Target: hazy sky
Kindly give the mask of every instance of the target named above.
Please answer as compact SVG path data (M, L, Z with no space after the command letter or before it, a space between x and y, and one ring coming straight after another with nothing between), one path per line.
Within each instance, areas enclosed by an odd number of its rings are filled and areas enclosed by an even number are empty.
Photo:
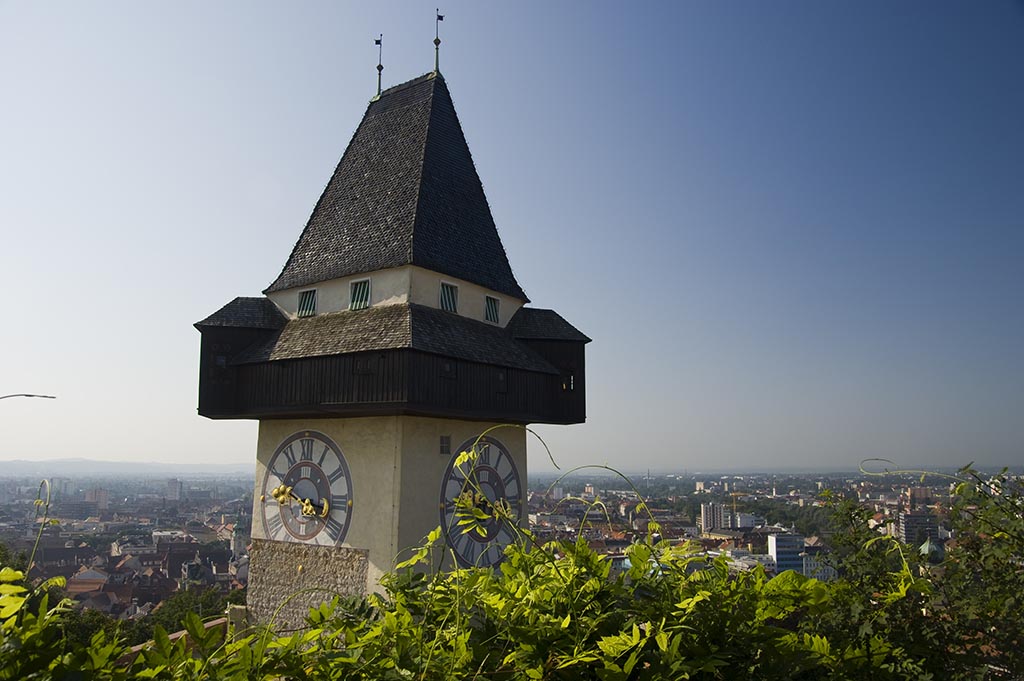
M595 340L588 347L588 423L570 427L539 427L562 465L606 462L632 470L856 466L862 457L883 456L914 465L1024 464L1024 5L1007 2L814 2L521 3L445 2L441 63L513 268L536 307L553 307ZM256 295L275 278L375 91L376 35L383 32L386 87L431 70L434 3L0 2L0 270L7 309L1 320L0 393L49 392L59 399L0 401L0 459L80 456L111 460L240 462L255 459L256 422L209 421L196 416L199 334L191 325L238 295ZM533 471L549 468L540 448L530 447Z

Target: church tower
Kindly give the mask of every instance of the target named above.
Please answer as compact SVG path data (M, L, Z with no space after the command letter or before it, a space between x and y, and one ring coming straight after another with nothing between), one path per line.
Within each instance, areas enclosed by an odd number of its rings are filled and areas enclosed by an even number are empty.
M453 501L465 486L465 473L453 464L456 455L494 425L539 423L570 424L585 421L584 345L590 340L553 310L532 307L509 264L444 79L437 71L381 92L371 103L279 275L260 297L237 298L195 325L201 333L199 414L212 419L255 419L259 420L249 602L257 618L264 619L287 597L308 588L351 593L374 589L379 578L439 524L459 565L496 565L512 535L498 524L481 533L464 534L454 528ZM484 436L472 476L491 502L503 501L525 522L527 470L525 429L501 426ZM297 601L297 613L328 595Z

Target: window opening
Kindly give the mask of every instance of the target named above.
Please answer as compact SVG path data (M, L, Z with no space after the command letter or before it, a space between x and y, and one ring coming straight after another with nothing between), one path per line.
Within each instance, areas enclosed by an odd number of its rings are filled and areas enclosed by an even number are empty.
M316 289L300 292L297 315L299 317L307 317L316 315Z
M364 309L369 307L370 293L370 279L354 281L350 284L350 310L357 310Z
M499 323L499 299L491 296L485 296L485 320L497 324Z
M458 287L454 285L445 283L441 283L440 290L440 306L442 310L453 312L457 312L458 302Z

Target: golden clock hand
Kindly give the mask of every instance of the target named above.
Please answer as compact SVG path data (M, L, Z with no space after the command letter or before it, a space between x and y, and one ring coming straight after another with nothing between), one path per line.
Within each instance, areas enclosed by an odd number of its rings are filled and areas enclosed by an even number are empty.
M303 499L298 496L294 493L293 488L283 484L271 490L271 496L282 505L290 505L292 500L298 502L300 506L302 515L307 516L314 516L318 515L316 507L309 498ZM319 513L320 517L325 518L329 512L329 504L326 498L323 501L323 508Z
M303 500L299 500L301 507L301 513L305 516L312 516L316 514L316 510L309 498Z
M271 494L280 505L290 505L290 498L296 498L292 491L292 488L282 484L271 490Z

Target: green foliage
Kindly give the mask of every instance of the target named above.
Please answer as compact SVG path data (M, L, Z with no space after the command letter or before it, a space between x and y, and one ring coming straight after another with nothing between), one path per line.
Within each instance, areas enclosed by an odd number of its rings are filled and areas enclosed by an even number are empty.
M17 570L0 571L0 678L182 679L631 679L960 679L1019 678L1024 671L1021 607L1024 525L1020 492L1005 475L986 481L965 470L952 518L961 542L936 569L920 562L917 552L868 527L866 512L846 500L834 500L836 562L843 577L829 584L786 572L772 578L760 569L732 574L724 557L711 560L693 546L642 543L629 547L630 568L613 575L609 558L592 552L583 541L541 545L525 530L498 569L468 569L428 575L421 571L442 548L440 531L383 581L384 592L361 599L333 600L310 612L308 630L279 638L263 628L240 632L227 641L220 629L204 629L202 617L188 610L208 607L209 594L185 592L166 613L168 623L181 614L188 634L173 641L166 633L179 625L155 627L152 641L137 657L125 657L124 632L100 630L87 643L61 630L74 620L65 601L52 606L46 595L32 608L32 591ZM478 519L470 504L464 517Z

